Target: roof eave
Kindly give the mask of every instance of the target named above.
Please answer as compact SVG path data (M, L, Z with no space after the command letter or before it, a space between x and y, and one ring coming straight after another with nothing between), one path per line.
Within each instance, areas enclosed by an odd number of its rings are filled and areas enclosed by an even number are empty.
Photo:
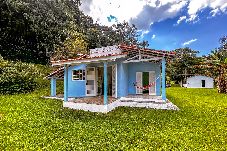
M52 66L59 66L64 65L77 64L81 64L96 63L108 61L112 61L117 59L124 58L128 55L126 54L121 54L123 55L112 56L108 56L97 58L84 59L78 60L69 61L61 62L56 62L52 63Z

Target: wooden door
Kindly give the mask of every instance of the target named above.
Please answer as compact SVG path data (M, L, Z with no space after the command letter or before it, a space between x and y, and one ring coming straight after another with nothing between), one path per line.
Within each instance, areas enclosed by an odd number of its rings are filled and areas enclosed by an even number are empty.
M142 87L143 85L142 79L143 75L142 77L142 72L136 72L136 86L137 84L136 90L136 94L142 94L143 93L143 89L137 87Z

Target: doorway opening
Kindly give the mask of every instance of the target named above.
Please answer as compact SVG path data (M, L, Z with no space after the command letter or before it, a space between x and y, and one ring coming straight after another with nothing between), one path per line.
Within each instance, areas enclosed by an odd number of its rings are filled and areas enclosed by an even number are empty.
M97 93L99 96L104 95L104 68L102 67L98 67L97 70ZM110 67L107 67L107 72L108 80L107 82L108 86L108 90L107 94L110 96L112 96L112 66L108 66Z
M136 94L144 94L155 95L156 93L156 87L155 89L156 84L155 71L150 71L146 72L136 72Z
M200 81L202 82L202 87L205 87L205 80Z
M145 87L149 85L149 72L144 72L142 73L143 77L142 79L143 85L143 87ZM149 93L149 89L143 89L143 94L148 94Z

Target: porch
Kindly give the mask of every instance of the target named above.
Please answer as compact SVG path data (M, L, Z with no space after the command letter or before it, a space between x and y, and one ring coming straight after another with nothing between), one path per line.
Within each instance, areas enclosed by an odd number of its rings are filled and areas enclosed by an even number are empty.
M117 99L109 97L108 100L109 104L105 105L103 105L103 99L99 97L93 97L79 98L71 101L65 102L63 102L63 107L69 108L71 109L84 110L84 111L97 112L106 113L111 111L118 107L134 107L145 108L154 109L173 110L178 110L180 109L171 102L169 100L163 101L161 97L159 96L155 96L149 97L145 95L146 96L130 96L124 97Z
M135 107L151 109L173 110L179 110L179 108L171 102L169 100L163 101L161 97L159 96L139 95L128 95L128 96L117 99L113 97L108 97L108 104L106 105L103 104L103 96L92 97L76 98L70 98L67 102L63 102L63 107L69 108L72 109L88 111L93 112L97 112L106 113L111 111L117 108L118 107ZM48 98L64 100L64 98L62 97L45 97Z

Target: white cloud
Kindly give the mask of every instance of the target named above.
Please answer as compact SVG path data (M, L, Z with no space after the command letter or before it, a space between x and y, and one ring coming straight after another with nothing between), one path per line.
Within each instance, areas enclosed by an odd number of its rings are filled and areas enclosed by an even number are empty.
M152 36L152 39L155 39L156 37L156 35L154 33Z
M145 37L143 36L149 33L149 30L144 30L146 31L142 30L141 31L141 38Z
M227 0L83 0L80 9L87 15L91 16L94 20L103 25L110 25L114 23L108 21L107 17L111 15L116 17L119 22L127 21L136 25L139 29L144 30L148 30L153 23L162 21L166 19L173 18L179 16L183 8L186 9L187 14L185 16L181 16L177 22L179 25L182 21L191 22L197 22L199 19L199 13L205 9L209 8L211 16L215 16L222 13L227 13Z
M188 41L187 41L182 44L182 46L190 45L192 43L197 41L197 39L192 39Z
M185 21L187 17L186 16L182 16L178 19L177 24L180 24L184 19Z
M80 9L87 15L91 16L94 20L96 22L100 23L104 25L111 25L112 23L108 21L107 17L111 15L116 17L119 22L123 22L124 20L134 24L140 29L144 30L148 30L150 26L151 25L155 22L157 22L170 18L176 17L182 8L186 5L187 1L188 0L83 0Z
M227 11L227 1L225 0L190 0L188 7L188 12L189 18L186 20L189 22L194 22L194 21L199 19L198 17L199 11L200 13L203 9L208 8L210 9L210 15L211 13L213 17L217 15L217 14L226 13Z

